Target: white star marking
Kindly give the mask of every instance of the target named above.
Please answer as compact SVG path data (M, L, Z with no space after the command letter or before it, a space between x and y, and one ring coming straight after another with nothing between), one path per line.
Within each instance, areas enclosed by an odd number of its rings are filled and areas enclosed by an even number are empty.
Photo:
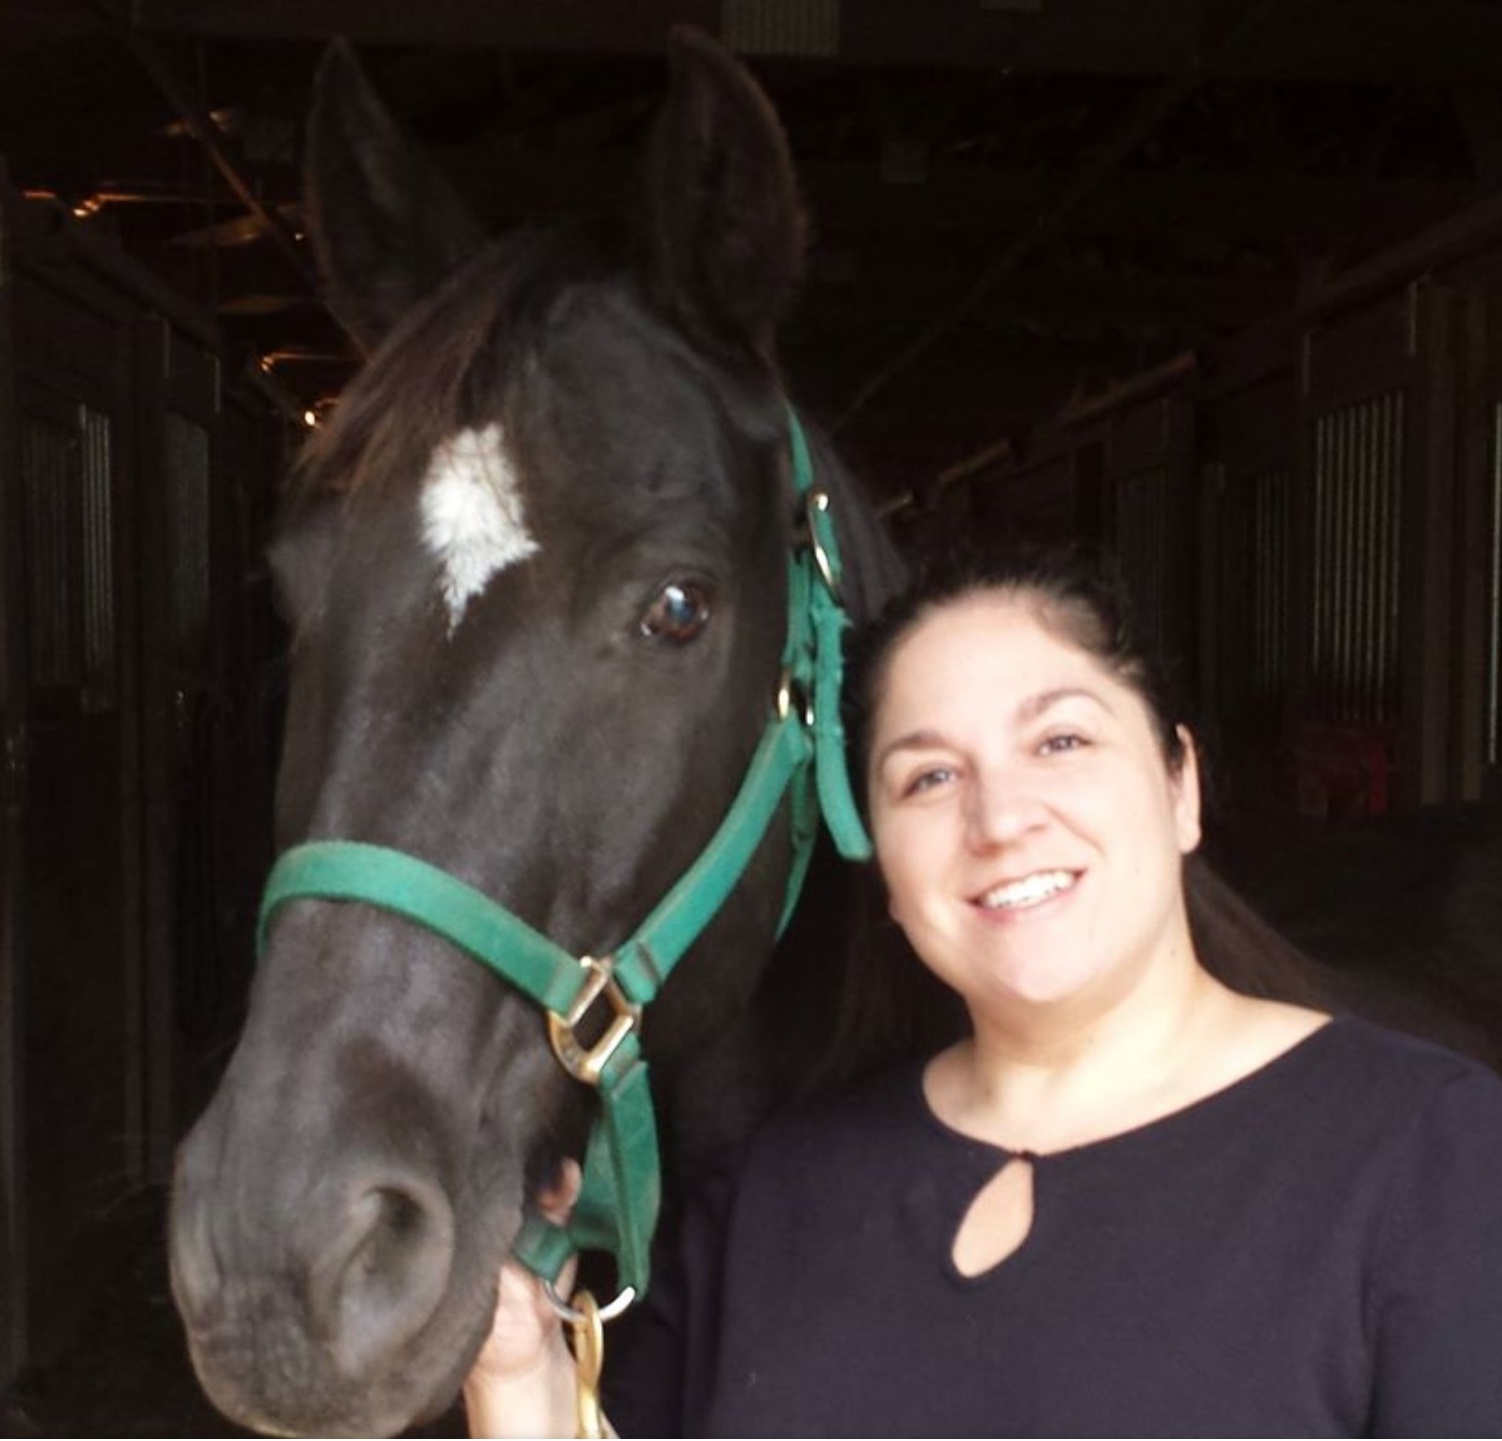
M458 627L470 599L482 592L494 574L533 555L539 548L526 526L518 478L507 455L501 425L495 422L481 429L465 429L436 447L423 480L421 502L424 543L441 564L441 588L448 612L450 634Z

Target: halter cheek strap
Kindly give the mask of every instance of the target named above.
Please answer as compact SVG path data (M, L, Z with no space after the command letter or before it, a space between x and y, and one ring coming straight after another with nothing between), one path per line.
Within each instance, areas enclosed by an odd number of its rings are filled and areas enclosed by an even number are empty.
M792 916L810 860L821 813L842 856L868 859L872 850L851 793L839 707L842 680L841 633L850 624L840 597L841 563L827 494L814 488L808 444L795 414L788 411L793 481L806 515L806 535L789 558L788 626L775 705L732 806L706 848L630 937L605 958L577 958L480 891L425 861L393 849L345 840L312 841L286 851L273 867L261 905L258 942L263 951L276 910L295 899L365 902L422 925L484 964L546 1011L554 1051L569 1074L600 1092L600 1115L587 1144L582 1191L565 1229L529 1214L513 1253L551 1285L577 1250L604 1250L614 1255L621 1294L600 1313L608 1317L645 1292L649 1278L649 1251L660 1203L660 1166L655 1119L639 1035L641 1016L684 954L703 932L745 872L784 799L788 800L793 854L778 934Z

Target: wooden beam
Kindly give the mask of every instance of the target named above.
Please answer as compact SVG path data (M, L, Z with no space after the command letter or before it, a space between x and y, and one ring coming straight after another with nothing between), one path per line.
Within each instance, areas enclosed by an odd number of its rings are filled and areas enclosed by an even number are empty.
M1186 351L1157 366L1148 369L1097 392L1071 400L1062 409L1057 418L1057 424L1067 427L1140 402L1171 388L1175 388L1196 377L1200 365L1194 352Z
M1055 73L1172 76L1197 63L1205 27L1218 10L1215 0L1154 0L1148 21L1140 0L1051 0L1034 10L1009 12L980 6L973 0L859 0L841 7L838 58L846 64L1003 68L1015 74ZM148 28L219 36L322 39L341 33L360 43L465 45L544 53L660 53L669 24L685 20L717 35L722 21L720 0L425 0L421 5L402 0L132 0L136 22ZM1213 61L1213 75L1236 78L1402 83L1502 77L1502 6L1457 0L1299 0L1296 19Z
M290 227L264 203L222 142L217 126L198 104L189 86L181 80L156 41L120 22L103 0L93 0L95 10L152 78L238 200L259 221L294 275L312 292L319 290L315 268Z
M1293 303L1295 292L1292 274L1274 270L1221 273L1213 276L1186 273L1141 273L1119 268L1083 269L1048 259L1000 279L974 309L970 318L977 323L1108 329L1158 325L1235 331ZM937 249L927 255L885 258L877 242L859 256L852 281L836 285L819 283L817 269L793 318L792 326L817 332L831 326L868 328L871 323L918 322L947 306L964 287L963 276L977 272L985 262L969 252ZM1165 261L1171 264L1172 250L1165 245Z
M1205 71L1198 55L1191 69L1147 93L1104 147L1085 161L1062 194L1027 233L1013 240L956 304L923 328L885 365L871 374L855 393L836 428L845 424L895 377L927 354L1001 278L1017 270L1044 239L1056 234L1080 206L1203 82ZM1277 8L1281 0L1245 0L1211 48L1212 55L1230 55L1266 22L1268 15Z
M1497 195L1412 236L1363 262L1343 270L1299 299L1298 315L1306 320L1351 306L1424 273L1455 263L1502 242L1502 195Z

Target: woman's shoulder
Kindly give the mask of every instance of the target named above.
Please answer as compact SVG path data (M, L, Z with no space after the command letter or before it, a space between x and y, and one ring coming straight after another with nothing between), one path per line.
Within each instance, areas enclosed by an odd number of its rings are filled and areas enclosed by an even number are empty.
M1327 1026L1331 1064L1359 1079L1386 1078L1388 1084L1447 1086L1461 1082L1502 1099L1502 1078L1492 1066L1478 1057L1465 1054L1414 1033L1403 1031L1347 1013L1335 1016Z
M1321 1071L1323 1080L1346 1078L1351 1085L1407 1088L1448 1083L1465 1078L1485 1091L1494 1089L1502 1097L1502 1078L1487 1062L1422 1036L1345 1011L1330 1012L1274 1000L1232 993L1199 1051L1233 1080L1266 1074L1285 1075L1290 1084L1300 1084L1309 1068Z
M1428 1039L1353 1016L1340 1015L1313 1031L1289 1053L1304 1063L1284 1068L1287 1085L1332 1114L1348 1116L1353 1129L1368 1129L1399 1139L1452 1131L1497 1144L1502 1163L1502 1075L1481 1059L1454 1051Z
M1376 1170L1397 1163L1442 1135L1470 1131L1487 1138L1502 1169L1502 1077L1482 1062L1420 1038L1349 1015L1327 1016L1290 1007L1245 1013L1257 1023L1232 1031L1214 1068L1196 1073L1187 1103L1143 1125L1106 1139L1098 1149L1103 1157L1139 1154L1160 1165L1167 1154L1225 1154L1227 1146L1251 1156L1277 1154L1294 1166L1315 1169L1371 1163Z

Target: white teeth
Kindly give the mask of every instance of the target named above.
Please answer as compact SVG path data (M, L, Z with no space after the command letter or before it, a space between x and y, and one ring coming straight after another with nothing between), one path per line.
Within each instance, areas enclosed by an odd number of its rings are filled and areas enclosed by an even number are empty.
M1073 885L1077 876L1071 871L1060 870L1035 873L1017 881L996 887L982 896L981 903L985 908L1010 909L1036 904L1057 894Z

